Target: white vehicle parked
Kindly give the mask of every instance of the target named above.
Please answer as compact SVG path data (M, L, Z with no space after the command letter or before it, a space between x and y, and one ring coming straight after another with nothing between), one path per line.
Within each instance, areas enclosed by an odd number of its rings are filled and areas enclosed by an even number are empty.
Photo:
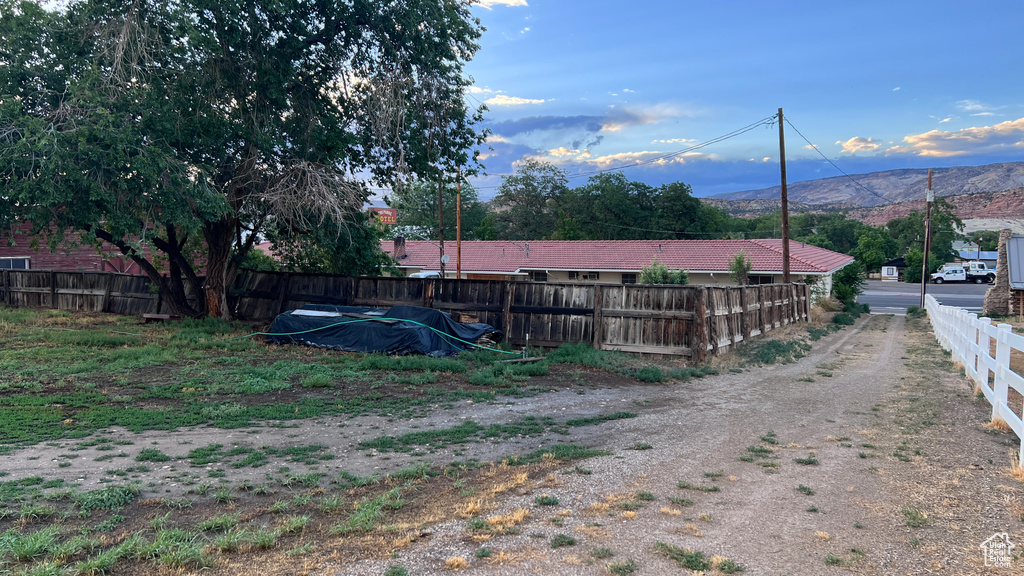
M994 282L995 278L995 270L987 268L985 262L971 261L963 264L969 281L979 284L986 282Z
M931 277L932 281L937 284L941 284L945 282L953 282L957 281L962 282L967 281L967 275L966 270L962 267L952 267L949 265L945 265L938 271L932 274Z

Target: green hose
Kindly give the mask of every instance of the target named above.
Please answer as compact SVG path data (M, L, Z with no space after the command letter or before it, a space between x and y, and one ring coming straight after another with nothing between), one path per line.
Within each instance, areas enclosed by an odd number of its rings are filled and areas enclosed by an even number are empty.
M386 321L397 321L412 323L429 329L435 332L443 338L450 339L481 349L504 354L518 355L518 352L511 352L479 345L469 341L451 335L419 322L411 320L387 318L366 318L364 319L357 319L339 322L303 331L288 333L277 333L259 332L240 337L241 338L248 338L254 336L293 336L310 333L338 326L361 322Z

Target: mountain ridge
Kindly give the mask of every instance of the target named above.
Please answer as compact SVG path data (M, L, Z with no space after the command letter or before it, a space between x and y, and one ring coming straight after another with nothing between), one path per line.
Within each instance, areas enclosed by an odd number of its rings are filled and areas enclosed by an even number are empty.
M805 204L820 207L824 211L826 205L844 204L850 207L872 207L909 201L926 197L928 169L894 169L849 176L839 176L792 183L787 185L788 197L791 205ZM981 193L994 193L1024 188L1024 162L1005 162L976 166L962 166L933 169L933 189L937 197L947 197ZM714 205L719 202L775 200L781 196L781 185L768 188L718 194L702 199Z

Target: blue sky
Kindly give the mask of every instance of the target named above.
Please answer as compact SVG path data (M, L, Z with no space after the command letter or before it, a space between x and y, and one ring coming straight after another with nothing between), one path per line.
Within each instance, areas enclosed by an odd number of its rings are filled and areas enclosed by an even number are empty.
M632 1L482 0L472 10L486 28L479 51L466 68L474 83L466 98L470 105L487 104L486 125L493 133L481 156L488 176L472 179L482 199L493 197L501 176L527 157L555 163L575 175L641 162L622 171L631 179L655 185L678 181L689 183L697 196L774 186L779 182L778 127L758 126L740 136L656 161L764 120L784 107L789 182L843 175L817 153L821 153L850 175L888 169L938 167L1024 160L1024 46L1020 33L1024 4L1019 2L873 1L846 2L639 0ZM572 187L585 183L586 177L571 178ZM793 127L818 148L814 151Z

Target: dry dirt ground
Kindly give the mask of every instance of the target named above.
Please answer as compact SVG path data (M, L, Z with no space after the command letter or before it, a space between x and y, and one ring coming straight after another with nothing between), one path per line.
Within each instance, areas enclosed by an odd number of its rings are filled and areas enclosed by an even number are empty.
M431 574L692 574L664 552L674 546L728 559L754 575L888 574L1024 574L1024 558L1006 569L986 568L980 544L1002 531L1024 551L1024 483L1009 476L1009 452L1017 450L1013 434L986 428L989 412L935 342L926 319L868 315L850 327L819 340L807 356L791 364L750 367L725 359L718 375L681 383L643 385L587 369L558 371L562 385L556 391L489 404L462 401L411 419L365 416L302 422L296 427L241 430L198 429L138 435L115 431L109 437L130 437L135 444L121 447L129 455L156 442L170 454L209 444L325 444L336 458L318 469L334 466L356 475L386 474L420 463L493 462L558 442L585 445L610 454L570 463L548 460L531 469L502 465L447 469L444 475L421 482L404 494L409 506L358 541L322 539L302 558L244 553L215 567L221 573L358 575ZM464 421L511 422L530 416L566 419L614 413L629 410L637 416L545 435L453 445L410 453L359 451L355 443L375 437L454 426ZM188 462L179 458L136 477L143 482L158 480L147 492L148 501L182 496L188 482ZM12 479L45 469L47 478L59 473L56 456L66 447L39 445L3 458ZM229 470L229 481L265 481L266 469ZM91 489L101 475L75 465L75 479ZM246 508L248 517L266 516L272 493L261 509ZM155 510L140 511L137 525L148 522ZM728 572L730 563L719 563L706 574ZM204 509L180 512L202 516Z
M633 558L639 575L690 573L654 550L656 541L729 558L753 574L1022 574L1024 560L1017 559L1012 569L986 568L980 544L996 532L1007 532L1013 542L1024 542L1024 485L1008 476L1008 455L1014 445L1012 435L984 428L989 411L937 347L925 321L891 316L873 316L819 343L809 356L791 365L766 367L709 378L687 385L627 392L622 401L641 400L657 407L636 418L604 425L584 442L615 454L583 462L590 475L559 473L500 502L494 515L526 507L533 515L517 536L505 536L487 545L512 557L508 566L473 558L480 545L467 537L464 520L433 527L433 536L387 560L336 564L335 574L374 574L396 563L408 568L410 574L442 574L446 559L459 556L470 561L469 574L607 574L609 562ZM616 503L633 499L638 490L655 497L634 513L616 508ZM547 544L558 533L574 535L577 546L552 550ZM549 512L539 510L534 498L542 493L557 497L560 503ZM596 560L588 551L605 547L616 553L613 560ZM714 492L679 488L679 482L720 487ZM541 411L558 406L561 399L543 395ZM691 506L675 506L669 497L692 499ZM651 445L650 450L623 450L637 442ZM754 454L754 463L739 459Z

